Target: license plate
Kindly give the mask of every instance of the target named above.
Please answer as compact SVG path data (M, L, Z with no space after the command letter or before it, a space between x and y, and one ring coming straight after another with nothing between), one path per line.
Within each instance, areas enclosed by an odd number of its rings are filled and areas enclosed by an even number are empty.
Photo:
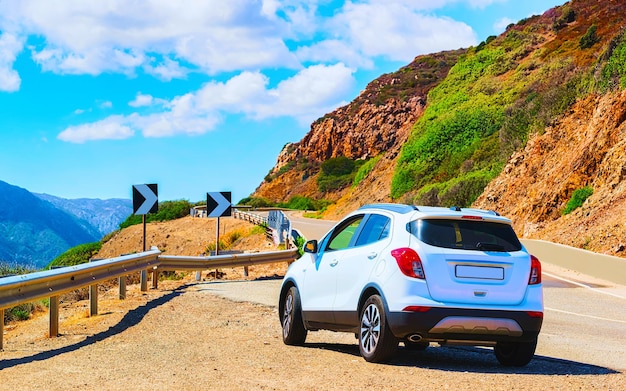
M481 279L504 280L504 269L501 267L491 267L473 266L469 266L457 265L455 273L457 278L470 278Z

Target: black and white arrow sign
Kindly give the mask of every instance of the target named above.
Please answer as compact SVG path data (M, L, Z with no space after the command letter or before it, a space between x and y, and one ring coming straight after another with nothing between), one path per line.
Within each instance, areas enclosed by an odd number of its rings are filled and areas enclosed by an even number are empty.
M208 192L207 195L207 217L218 217L231 216L231 192Z
M157 184L146 184L142 185L133 185L133 210L135 215L144 215L150 213L154 213L158 212L158 191Z

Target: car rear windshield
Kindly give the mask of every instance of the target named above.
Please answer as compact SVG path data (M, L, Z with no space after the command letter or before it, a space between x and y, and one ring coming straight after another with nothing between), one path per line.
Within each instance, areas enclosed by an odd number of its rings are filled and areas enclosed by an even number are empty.
M512 227L507 224L482 221L466 220L426 219L420 219L410 223L410 232L423 242L430 245L445 248L484 251L513 252L521 250L522 246L517 237Z

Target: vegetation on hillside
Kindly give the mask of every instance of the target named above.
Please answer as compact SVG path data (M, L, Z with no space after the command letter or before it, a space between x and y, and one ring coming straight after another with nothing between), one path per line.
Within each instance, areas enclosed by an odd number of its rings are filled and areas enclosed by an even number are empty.
M593 194L593 188L587 186L582 188L581 188L574 191L564 210L562 212L563 215L566 215L572 212L576 209L582 206L585 201Z
M267 199L258 197L246 197L239 201L239 205L243 205L250 206L254 208L278 207L282 208L300 210L307 210L318 211L324 209L332 202L324 200L315 200L309 197L297 195L292 197L286 202L273 202Z
M196 205L186 200L178 200L176 201L168 201L160 202L158 208L158 212L153 214L146 214L146 222L163 221L168 221L190 215L190 209ZM143 219L142 215L137 215L131 214L125 221L120 224L121 229L134 225L142 223Z
M72 266L89 262L98 252L102 246L102 242L93 242L79 245L69 249L60 255L51 262L48 267L51 268L55 267Z
M608 53L597 62L592 61L594 56L584 51L603 41L596 24L588 25L578 39L579 45L572 47L567 39L561 42L561 47L544 46L548 35L558 29L564 37L570 38L589 20L576 19L577 12L571 8L562 8L559 15L535 17L512 26L502 35L471 49L453 66L445 80L429 92L427 109L414 126L410 138L403 147L392 182L391 198L423 204L450 206L469 206L481 193L483 188L498 175L511 153L524 145L532 132L541 132L557 117L562 114L580 97L624 82L626 52L623 35L611 42ZM576 20L577 27L568 27ZM604 69L599 76L596 69Z
M48 299L44 300L40 300L30 303L24 303L13 307L7 308L4 312L4 316L2 320L5 324L16 321L20 321L29 319L32 313L38 311L42 311L48 306ZM0 277L3 277L15 275L20 275L34 272L37 271L27 266L16 264L11 264L6 262L0 261Z
M353 160L344 156L340 156L324 161L321 165L321 171L318 176L317 179L318 190L322 193L342 189L352 184L359 169L363 165L364 161L362 160Z

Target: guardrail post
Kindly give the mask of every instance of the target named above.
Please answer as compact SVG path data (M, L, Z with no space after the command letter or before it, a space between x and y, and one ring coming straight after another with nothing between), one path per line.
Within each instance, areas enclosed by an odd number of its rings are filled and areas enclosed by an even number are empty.
M140 276L140 286L141 286L140 290L143 292L147 291L147 270L142 270Z
M49 338L56 338L59 333L59 296L54 296L49 298Z
M118 276L119 296L119 300L125 300L126 298L126 276L124 275L119 277Z
M90 285L89 289L90 307L90 316L94 316L98 314L98 285L96 284L92 284L94 285Z
M244 276L247 277L248 277L249 273L248 266L244 266Z
M157 289L158 287L158 278L159 272L157 268L154 268L152 272L152 287L153 289Z
M0 309L0 351L4 350L3 349L3 343L4 325L4 309Z

